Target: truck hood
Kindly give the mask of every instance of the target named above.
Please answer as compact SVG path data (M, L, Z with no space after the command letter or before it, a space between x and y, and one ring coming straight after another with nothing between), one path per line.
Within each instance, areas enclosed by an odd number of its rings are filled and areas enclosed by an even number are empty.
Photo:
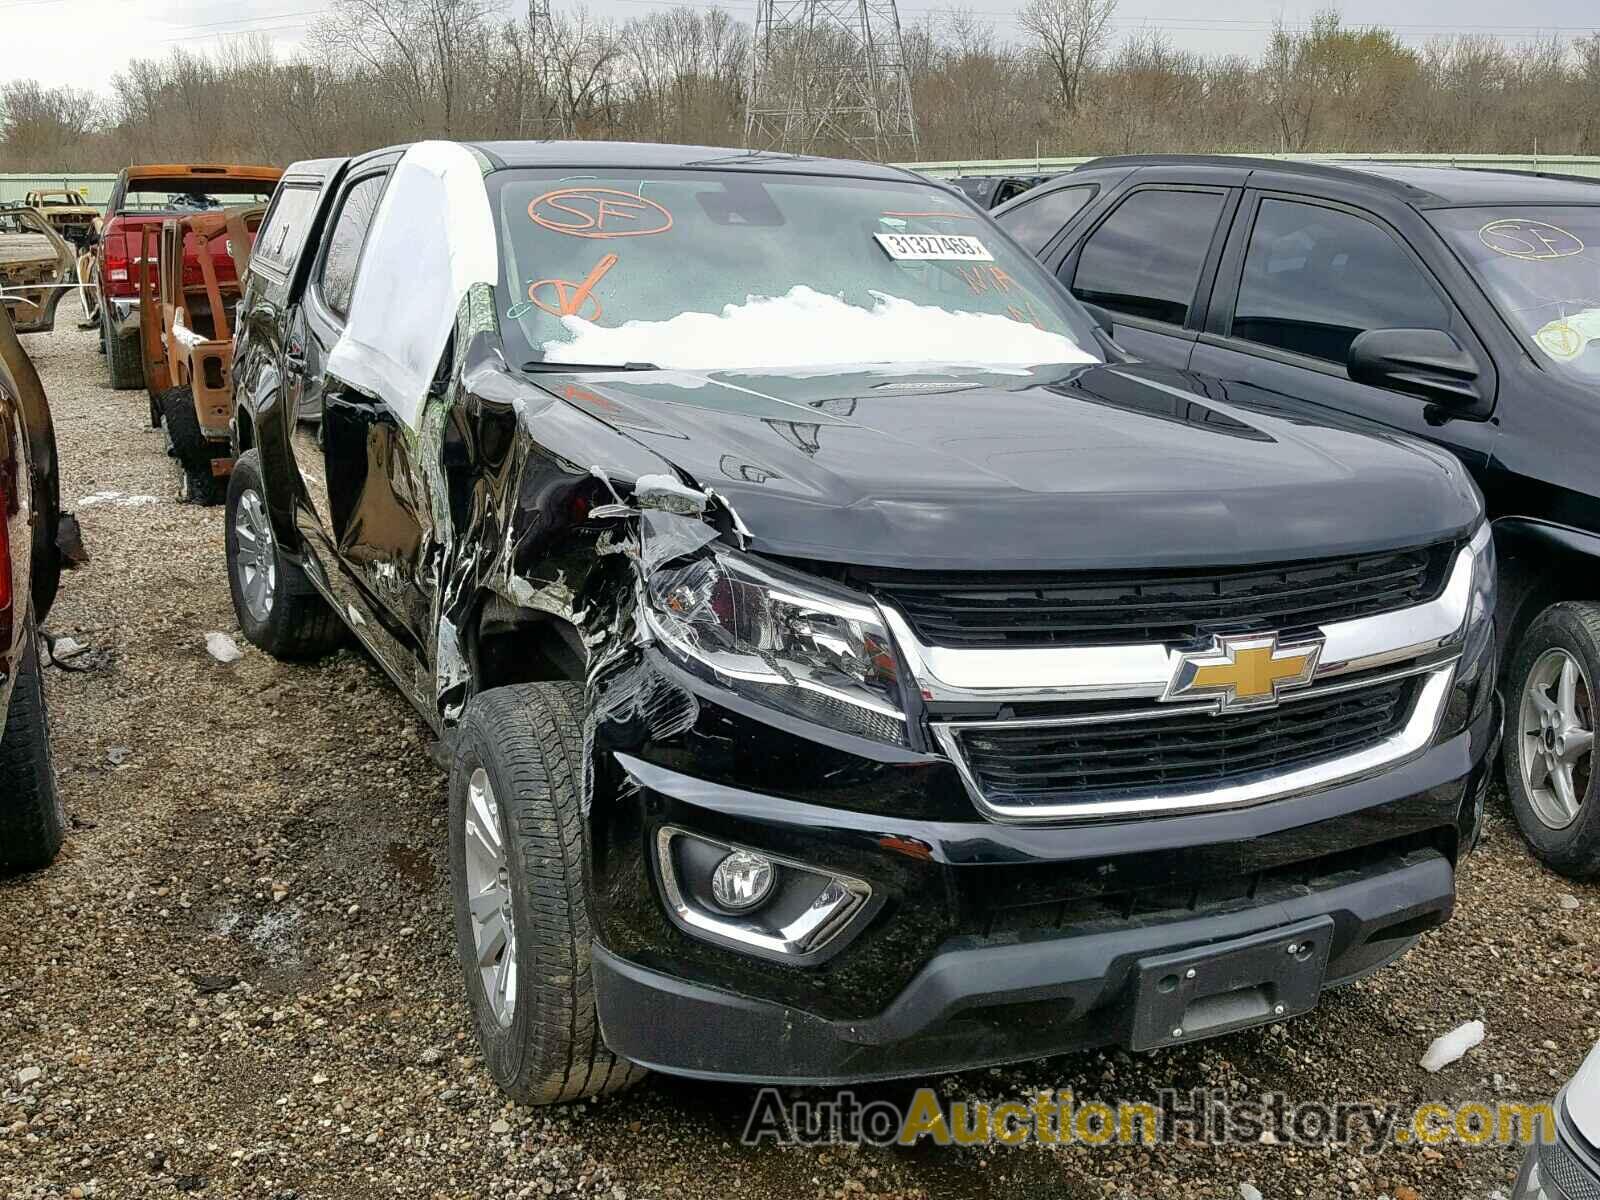
M1466 532L1481 512L1476 488L1456 459L1412 438L1300 412L1254 389L1146 364L1033 368L851 368L805 374L658 371L540 375L537 383L642 444L731 504L763 552L847 564L934 569L1077 569L1247 563L1320 557L1425 543Z

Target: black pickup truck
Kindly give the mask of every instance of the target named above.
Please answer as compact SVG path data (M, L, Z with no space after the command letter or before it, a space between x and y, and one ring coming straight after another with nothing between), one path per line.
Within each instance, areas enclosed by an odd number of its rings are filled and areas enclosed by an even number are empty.
M449 841L458 951L490 1073L517 1100L555 1102L625 1086L644 1067L713 1078L823 1082L892 1077L1027 1058L1097 1044L1168 1046L1310 1010L1322 990L1378 969L1452 912L1456 866L1475 841L1495 729L1492 554L1477 488L1449 454L1177 371L1130 363L1082 308L986 217L944 187L887 166L715 149L590 143L430 143L290 167L258 235L238 327L227 551L237 618L251 642L285 659L316 656L353 633L451 748Z
M1591 456L1600 439L1600 272L1592 249L1600 239L1600 180L1504 171L1374 163L1308 163L1225 156L1131 156L1098 159L997 210L994 219L1110 327L1119 344L1148 361L1204 373L1434 441L1461 459L1485 494L1497 549L1502 689L1507 700L1506 775L1511 807L1534 853L1550 867L1580 880L1600 876L1600 779L1593 748L1600 706L1600 604L1593 581L1600 556L1600 499Z

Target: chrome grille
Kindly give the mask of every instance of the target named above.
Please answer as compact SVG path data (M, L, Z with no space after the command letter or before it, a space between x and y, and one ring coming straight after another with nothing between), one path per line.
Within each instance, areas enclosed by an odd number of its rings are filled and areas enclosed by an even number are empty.
M1600 1179L1564 1144L1558 1140L1541 1147L1539 1157L1540 1170L1554 1183L1566 1200L1600 1200Z
M1279 772L1345 755L1378 742L1398 731L1409 713L1417 682L1410 678L1285 704L1271 711L1216 716L1208 711L1149 710L1091 724L1039 725L1000 723L963 729L959 741L970 770L987 799L998 804L1025 804L1070 799L1081 793L1149 792L1223 784L1268 771Z
M857 580L898 607L924 645L954 648L1011 648L1191 642L1202 631L1269 629L1284 631L1351 619L1423 603L1440 593L1455 546L1446 544L1353 557L1256 567L1195 571L1098 572L1066 574L891 571L855 571Z

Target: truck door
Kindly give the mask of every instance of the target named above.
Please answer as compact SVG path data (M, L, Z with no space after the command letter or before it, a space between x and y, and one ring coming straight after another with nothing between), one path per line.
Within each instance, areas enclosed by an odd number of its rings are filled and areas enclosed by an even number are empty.
M1447 446L1481 481L1497 430L1489 421L1449 415L1425 400L1352 380L1346 367L1351 342L1370 328L1438 329L1450 333L1476 361L1491 397L1494 393L1493 361L1444 290L1414 251L1374 214L1329 200L1285 193L1250 192L1221 266L1207 324L1189 363L1194 371L1251 384L1300 402L1361 416Z
M392 160L352 167L332 210L321 247L293 320L286 357L301 381L294 397L292 450L308 502L298 515L302 536L317 549L325 581L361 639L406 692L432 700L431 682L422 692L420 630L430 607L417 585L416 568L421 548L421 524L411 500L409 454L401 423L384 399L358 391L329 372L329 356L343 333L369 229L382 197Z
M1188 367L1204 306L1198 299L1209 290L1216 260L1238 197L1238 188L1164 184L1140 184L1127 193L1062 262L1057 275L1078 299L1107 313L1113 321L1115 340L1136 357L1182 369Z

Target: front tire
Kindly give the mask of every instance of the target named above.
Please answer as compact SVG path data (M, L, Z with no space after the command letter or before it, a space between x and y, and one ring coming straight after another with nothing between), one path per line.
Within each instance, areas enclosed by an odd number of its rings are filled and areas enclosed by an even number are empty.
M1580 881L1600 875L1600 783L1595 770L1594 743L1600 680L1600 603L1563 602L1546 609L1531 623L1516 650L1508 679L1505 748L1506 778L1514 815L1535 856L1553 870Z
M239 457L229 478L225 530L230 591L237 618L248 641L282 661L300 661L321 657L341 645L345 631L337 613L322 599L299 566L285 557L275 538L266 504L266 493L258 452L252 449Z
M526 1104L564 1103L620 1090L644 1078L645 1070L609 1052L600 1037L590 964L591 925L587 900L581 802L583 781L582 688L574 683L548 683L492 688L471 700L461 723L450 777L450 860L457 946L474 1021L491 1076L508 1097Z
M32 630L26 638L0 738L0 870L32 870L46 866L56 857L64 839L66 818L57 787L49 739L48 716L38 652L38 633Z

